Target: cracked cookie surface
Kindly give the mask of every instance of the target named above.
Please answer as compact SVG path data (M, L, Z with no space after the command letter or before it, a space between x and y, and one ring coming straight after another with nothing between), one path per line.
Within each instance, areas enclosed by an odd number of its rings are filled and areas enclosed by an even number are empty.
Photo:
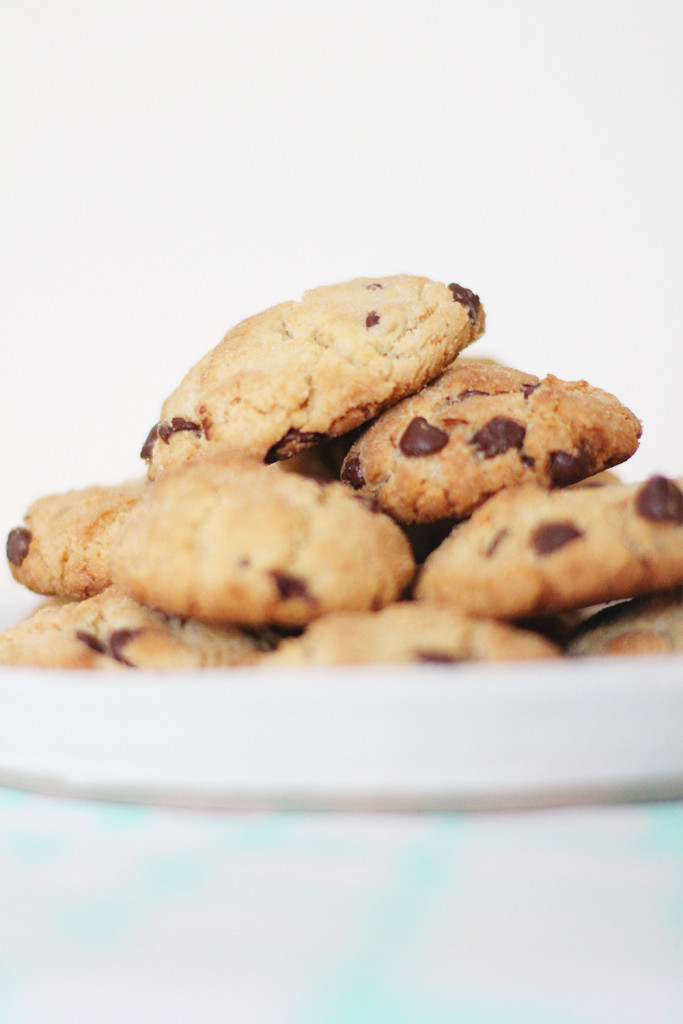
M376 609L396 599L411 582L415 566L408 541L399 526L388 517L374 511L339 482L324 483L243 457L200 458L165 472L154 484L118 538L112 554L113 581L141 601L173 614L194 616L207 621L297 626L334 609Z
M262 656L263 646L258 636L231 626L215 627L192 620L169 617L158 611L142 606L112 586L92 599L43 606L22 622L0 633L0 665L79 669L120 670L130 668L164 669L199 668L253 664Z
M473 513L472 517L455 528L448 538L427 558L416 584L416 597L430 601L452 603L472 613L507 619L517 619L642 595L675 586L683 580L683 481L656 476L640 483L548 491L533 483L500 492Z
M392 663L441 664L484 660L488 661L553 658L561 654L557 646L538 634L503 623L467 616L456 608L405 600L375 612L337 612L312 622L301 636L283 640L277 650L264 656L263 666L314 665L352 665Z
M11 530L7 538L6 551L9 567L15 580L37 593L81 599L99 594L110 585L109 552L112 543L131 512L142 498L149 486L145 478L112 486L95 486L41 497L28 508L22 525Z
M566 382L550 375L542 379L511 368L484 362L457 360L431 384L386 411L356 440L344 459L341 480L374 500L384 510L403 523L431 522L450 517L464 518L500 489L532 480L549 488L569 485L624 461L636 451L642 429L639 420L612 395L582 381Z
M382 409L426 384L483 332L485 317L478 297L468 289L407 275L378 278L358 278L346 283L316 288L305 293L301 301L281 303L238 324L194 366L162 406L160 421L152 428L140 454L149 462L149 476L153 479L168 467L200 453L226 448L269 462L285 458L324 438L341 435L373 417Z

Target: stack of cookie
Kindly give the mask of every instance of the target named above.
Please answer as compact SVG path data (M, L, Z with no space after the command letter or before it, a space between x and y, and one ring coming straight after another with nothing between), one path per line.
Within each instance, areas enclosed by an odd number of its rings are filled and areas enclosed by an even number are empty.
M113 487L96 486L39 499L7 540L7 557L14 579L49 599L32 617L0 634L0 664L106 669L417 662L554 658L569 654L679 650L683 647L680 586L683 581L683 481L658 476L625 486L608 471L634 454L642 432L638 418L612 395L586 383L537 376L461 353L484 332L485 314L477 294L461 286L401 275L313 289L299 302L282 303L237 325L193 368L166 401L142 448L148 476ZM617 601L593 623L588 610Z

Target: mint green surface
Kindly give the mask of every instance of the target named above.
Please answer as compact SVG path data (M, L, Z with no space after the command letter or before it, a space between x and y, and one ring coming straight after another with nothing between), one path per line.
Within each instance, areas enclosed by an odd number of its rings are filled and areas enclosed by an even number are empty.
M683 1013L683 805L669 803L475 815L219 814L59 800L0 789L0 1021L5 1024L131 1020L238 1022L242 1024L574 1024L681 1024Z

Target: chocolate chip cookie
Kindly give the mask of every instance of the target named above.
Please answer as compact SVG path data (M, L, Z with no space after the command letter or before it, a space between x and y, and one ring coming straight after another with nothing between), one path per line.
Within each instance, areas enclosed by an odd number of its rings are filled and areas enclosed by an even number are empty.
M138 600L172 614L193 616L207 621L298 626L331 610L379 608L396 599L410 583L416 567L404 532L388 517L375 512L339 482L325 483L244 458L198 458L167 471L151 486L149 494L130 517L113 547L111 564L113 580Z
M549 374L543 379L511 368L486 362L456 360L431 384L382 413L351 447L341 469L341 480L376 502L379 507L401 522L431 522L449 517L464 518L498 490L532 480L548 488L566 486L627 460L637 449L642 427L636 416L612 395L583 381L565 382Z
M583 622L566 650L568 654L574 656L658 654L664 653L683 652L683 596L680 587L667 592L620 602L603 608Z
M44 595L55 595L82 599L100 593L111 584L108 559L110 546L132 510L142 498L149 485L145 479L112 486L95 486L42 497L32 504L25 514L23 524L11 530L7 538L6 551L9 567L14 578L29 589Z
M656 475L642 483L548 491L533 483L500 492L475 511L470 519L455 528L448 538L426 559L416 586L416 596L427 601L453 603L469 612L504 619L514 619L592 605L669 588L683 582L683 482Z
M273 653L264 657L263 666L322 665L352 665L394 663L445 664L466 661L526 660L559 657L559 648L540 635L503 623L470 617L453 607L430 605L425 602L403 601L389 606L378 612L339 612L328 615L310 624L301 636L285 639Z
M140 453L149 462L149 478L199 453L230 449L270 462L289 457L320 439L346 433L433 378L484 330L484 311L477 295L462 286L438 283L422 277L399 275L381 278L358 278L343 284L316 288L306 293L300 302L284 302L238 324L194 367L162 406L160 421L151 430Z
M94 597L78 602L59 603L43 607L22 622L0 633L0 665L79 669L119 670L129 668L166 669L197 668L253 664L259 660L266 645L260 636L233 626L218 627L166 615L141 605L113 587Z

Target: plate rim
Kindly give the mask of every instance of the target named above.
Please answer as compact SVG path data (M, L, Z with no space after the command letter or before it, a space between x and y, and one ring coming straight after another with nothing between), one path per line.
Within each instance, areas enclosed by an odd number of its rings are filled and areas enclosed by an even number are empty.
M220 809L355 810L476 810L683 798L683 743L677 742L675 716L683 723L683 655L659 655L615 659L595 658L548 662L481 663L317 669L255 667L177 672L138 670L131 674L23 668L0 668L0 784L43 793L125 802ZM172 762L173 749L185 727L197 730L184 749L185 768L178 773ZM158 732L146 735L135 715L154 713ZM537 773L523 746L539 741ZM573 753L593 762L593 773L577 771ZM526 734L506 737L507 717ZM540 716L535 728L523 716L533 706ZM82 721L89 721L95 730L84 743ZM353 772L344 780L344 758L347 751ZM252 747L239 730L252 730ZM234 745L231 752L222 751L221 742Z

